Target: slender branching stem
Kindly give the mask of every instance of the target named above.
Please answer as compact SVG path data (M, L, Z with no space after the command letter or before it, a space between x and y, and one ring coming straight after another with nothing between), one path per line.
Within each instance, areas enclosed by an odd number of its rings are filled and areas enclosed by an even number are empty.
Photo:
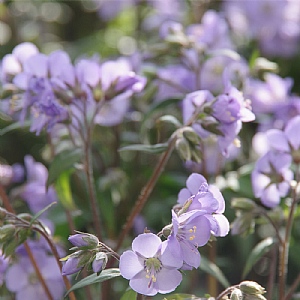
M286 284L287 271L288 263L288 254L291 231L293 223L295 211L297 204L297 193L296 191L299 180L299 165L297 165L296 168L296 176L295 176L297 184L295 184L297 185L292 187L292 202L290 207L286 226L285 231L284 242L281 248L281 251L279 261L279 299L284 299L285 290Z
M48 299L49 300L53 300L53 298L45 281L40 271L36 261L33 255L31 250L26 241L25 240L24 245L25 249L32 264L38 278L43 288ZM5 191L2 185L0 185L0 196L3 202L5 209L9 212L13 214L16 212L14 210L10 203Z
M293 296L293 295L297 288L300 284L300 273L296 278L292 285L291 286L288 292L284 298L284 300L290 300Z
M118 251L122 245L124 239L128 233L132 226L135 218L141 211L145 205L159 177L164 169L167 162L174 148L176 139L176 135L170 138L167 149L161 156L153 172L151 177L147 183L142 190L123 228L119 236L118 242L115 251Z

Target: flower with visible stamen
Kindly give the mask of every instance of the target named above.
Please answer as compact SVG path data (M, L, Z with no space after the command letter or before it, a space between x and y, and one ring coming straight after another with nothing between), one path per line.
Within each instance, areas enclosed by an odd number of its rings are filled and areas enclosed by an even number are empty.
M152 296L161 293L163 294L171 292L179 285L182 279L182 274L177 270L182 266L183 262L182 258L173 248L172 250L168 241L162 242L159 237L151 233L144 233L135 238L132 244L132 250L125 251L120 258L120 271L122 276L130 281L129 283L131 288L135 291L143 295Z
M173 210L172 213L172 222L173 226L172 233L168 239L172 249L176 249L176 251L182 255L184 263L184 269L198 268L200 264L200 254L197 248L206 244L211 236L210 232L211 228L209 220L204 216L207 211L195 210L177 216Z

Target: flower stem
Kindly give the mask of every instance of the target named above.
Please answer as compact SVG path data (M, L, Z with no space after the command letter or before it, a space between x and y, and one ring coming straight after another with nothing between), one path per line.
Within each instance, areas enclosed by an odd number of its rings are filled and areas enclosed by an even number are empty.
M124 226L119 236L118 242L115 251L117 252L120 248L125 238L132 226L135 218L141 211L145 205L152 191L168 160L174 148L176 139L176 134L169 139L168 147L166 150L161 156L153 172L151 177L147 183L143 188Z
M293 283L284 299L285 300L290 300L292 298L295 291L300 284L300 274L299 274Z
M25 249L32 264L38 278L47 296L48 300L53 300L52 296L41 273L34 257L31 250L26 241L25 240L24 245ZM9 212L13 214L15 214L15 212L13 208L10 203L5 191L2 185L0 185L0 196L3 202L5 209Z
M297 201L297 194L296 190L299 180L299 165L297 165L296 168L296 179L297 185L292 187L292 203L290 208L285 231L284 242L281 248L281 251L279 261L279 299L284 299L286 280L287 273L288 257L289 244L292 226L293 224L294 217Z

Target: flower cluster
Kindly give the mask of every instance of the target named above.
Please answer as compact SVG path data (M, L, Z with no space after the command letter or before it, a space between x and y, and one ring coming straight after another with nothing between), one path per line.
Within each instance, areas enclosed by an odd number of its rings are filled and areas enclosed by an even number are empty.
M168 293L174 290L181 282L182 276L179 270L189 270L199 267L201 257L197 248L204 245L209 241L211 234L218 236L226 236L229 230L229 222L223 214L225 208L225 204L223 196L216 186L208 185L203 175L198 174L191 174L187 181L187 187L179 192L179 203L181 207L177 212L172 211L172 223L164 228L161 233L167 238L164 242L156 235L152 233L144 233L135 238L132 244L132 250L128 250L123 253L120 258L120 271L123 277L129 280L131 288L139 293L150 296L160 293Z
M93 122L106 126L110 126L120 123L123 119L129 107L129 99L133 94L142 90L146 83L145 78L139 76L134 73L128 60L121 58L115 61L107 61L100 64L97 59L81 59L73 66L67 53L60 50L53 52L48 56L38 52L37 48L33 44L24 43L17 46L12 53L5 56L2 62L2 83L10 82L6 89L12 89L14 97L7 109L7 113L14 114L22 123L26 118L28 114L31 121L31 131L39 134L44 127L50 132L57 123L70 123L78 130L87 117L93 116ZM13 105L15 101L19 101L18 105Z
M76 250L75 252L60 260L65 261L62 270L62 275L70 275L76 273L80 271L85 267L92 269L94 273L100 274L105 267L108 260L108 257L106 253L108 249L102 246L99 241L97 237L91 234L85 233L78 233L69 237L69 241L76 247L71 248L71 250Z
M183 101L183 118L185 123L189 122L192 116L196 114L199 116L193 124L193 127L202 139L208 138L213 132L217 137L219 147L223 155L228 156L228 148L233 142L242 128L242 122L254 121L255 117L251 110L249 101L245 100L242 93L239 91L228 82L227 83L226 88L223 93L215 97L207 90L197 91L187 95Z

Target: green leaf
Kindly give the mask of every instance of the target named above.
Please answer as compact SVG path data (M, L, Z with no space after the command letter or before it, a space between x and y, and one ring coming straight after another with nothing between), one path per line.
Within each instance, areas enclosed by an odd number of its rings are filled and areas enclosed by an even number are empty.
M73 172L70 170L68 170L60 174L55 183L55 188L59 199L62 204L66 209L71 210L71 211L75 209L75 205L73 201L71 189L70 184L70 176Z
M153 153L155 154L164 152L167 148L168 147L168 143L158 143L160 144L151 145L139 144L135 144L123 147L118 150L121 151L140 151L148 153Z
M175 117L171 115L165 115L161 117L160 116L159 121L170 123L173 124L176 128L180 128L182 125L180 121Z
M182 101L182 98L172 98L164 100L153 104L149 109L144 115L144 117L141 123L140 130L140 132L141 136L145 136L146 132L148 132L149 123L152 117L159 112L160 112L165 108L172 105L177 104L181 101Z
M120 300L136 300L137 296L137 293L131 289L128 289L123 295Z
M67 170L71 169L74 165L75 163L79 162L82 156L82 152L81 149L73 149L71 150L66 150L55 156L49 168L49 171L47 183L47 187L53 183L61 174Z
M201 300L202 298L196 297L195 295L187 294L172 294L170 295L169 295L163 298L163 300ZM203 300L204 299L206 298L203 298Z
M270 251L270 250L274 245L277 242L276 239L272 238L273 237L268 237L257 244L253 249L249 257L248 258L243 271L242 278L246 278L245 277L249 272L252 268L255 263L265 254Z
M121 275L119 269L117 268L113 268L109 269L103 270L99 276L95 273L89 276L88 276L81 280L71 287L71 289L66 293L65 297L72 291L92 284L104 282L105 281Z
M43 209L41 210L32 217L30 224L30 226L46 211L52 206L57 203L55 202L53 202L51 203Z
M216 264L213 263L203 256L201 256L201 260L200 269L205 272L211 275L217 279L223 286L225 288L226 288L231 285L230 284L223 273Z
M0 136L1 136L14 130L19 129L24 129L26 127L30 127L31 123L31 121L25 121L21 124L20 122L16 122L11 124L0 130Z

